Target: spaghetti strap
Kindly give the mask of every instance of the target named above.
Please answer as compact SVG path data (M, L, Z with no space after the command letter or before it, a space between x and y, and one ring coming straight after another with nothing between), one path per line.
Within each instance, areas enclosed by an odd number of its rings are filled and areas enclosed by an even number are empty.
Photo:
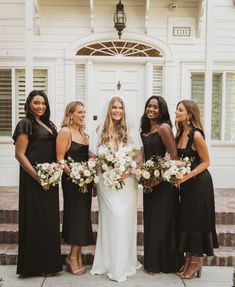
M200 132L204 139L205 139L205 137L204 133L201 129L197 128L193 128L190 132L188 136L189 138L186 148L191 148L194 140L194 135L195 131L196 131Z
M70 135L70 141L68 145L66 153L68 151L71 145L72 141L72 133L70 128L68 126L68 128Z

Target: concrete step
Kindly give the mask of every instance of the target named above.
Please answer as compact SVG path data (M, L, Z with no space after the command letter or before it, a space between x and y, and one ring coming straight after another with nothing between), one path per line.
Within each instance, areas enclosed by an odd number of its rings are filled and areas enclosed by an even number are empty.
M211 257L204 257L202 260L204 266L235 266L235 248L227 247L223 247L215 250L215 255ZM17 260L17 250L18 252L17 244L0 244L0 265L12 265L16 264ZM93 262L95 250L95 246L94 245L85 247L82 248L83 256L83 261L85 265L89 265ZM64 261L67 254L69 254L70 246L63 244L61 247L62 256ZM137 249L138 258L140 262L143 262L143 258L144 254L143 246L138 246Z

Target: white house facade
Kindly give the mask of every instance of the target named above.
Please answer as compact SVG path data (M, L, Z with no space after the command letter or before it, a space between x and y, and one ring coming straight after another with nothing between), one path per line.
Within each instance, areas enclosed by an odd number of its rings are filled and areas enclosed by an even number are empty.
M48 94L53 121L59 129L65 106L70 100L79 100L85 104L87 113L87 130L92 130L104 102L115 94L123 97L137 126L143 112L145 101L152 95L161 95L167 100L173 122L177 102L182 99L192 99L198 102L201 109L211 160L210 170L212 174L215 187L234 188L235 184L235 48L235 6L233 0L122 0L127 18L126 26L120 40L114 27L113 18L118 0L0 0L0 186L18 186L18 164L14 157L14 147L11 136L16 124L24 115L23 109L25 98L31 89L42 89Z

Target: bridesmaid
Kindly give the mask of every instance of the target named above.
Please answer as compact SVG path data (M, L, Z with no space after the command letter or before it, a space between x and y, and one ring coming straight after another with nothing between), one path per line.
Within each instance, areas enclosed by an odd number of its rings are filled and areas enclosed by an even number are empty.
M52 162L56 160L55 143L57 133L55 125L50 120L50 109L47 96L41 91L34 90L28 96L25 105L26 116L17 125L14 132L13 137L15 145L15 155L20 164L19 201L19 234L18 251L17 274L23 276L42 275L58 272L62 270L60 247L59 210L59 205L58 186L51 187L46 192L41 186L36 172L34 167L37 163Z
M74 275L81 275L86 272L82 262L82 246L93 244L93 235L91 221L91 186L87 193L82 193L79 189L78 185L74 184L69 178L70 170L65 161L70 157L76 162L87 161L88 159L88 136L84 133L85 121L85 109L83 103L76 101L71 101L66 107L62 123L62 127L58 135L56 143L57 157L58 162L64 165L64 170L62 178L62 184L64 199L64 211L62 236L65 242L71 246L70 253L65 262L68 270L70 272Z
M180 251L186 253L185 264L180 276L185 279L192 279L196 274L199 278L201 274L201 263L200 258L205 254L209 256L213 256L213 248L217 248L218 244L215 226L215 218L214 195L213 185L211 176L207 168L210 162L208 151L204 136L203 128L201 122L199 109L197 104L190 100L182 100L177 104L176 113L176 118L177 130L176 139L179 156L188 157L193 159L191 168L191 172L175 182L176 185L180 186L180 192L181 196L180 205Z
M144 193L144 267L147 272L152 275L161 272L167 273L172 272L178 272L180 265L181 257L178 252L176 217L178 205L178 194L175 188L171 186L171 184L165 182L161 182L153 187L153 191L150 193ZM146 161L155 155L164 156L168 151L173 159L177 158L177 150L172 130L172 126L166 102L162 97L156 96L151 96L146 103L144 113L141 119L141 134L144 147L144 152Z

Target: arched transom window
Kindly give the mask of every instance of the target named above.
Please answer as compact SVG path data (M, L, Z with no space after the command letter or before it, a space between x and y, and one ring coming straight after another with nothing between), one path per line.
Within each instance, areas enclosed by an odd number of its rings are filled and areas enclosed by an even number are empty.
M162 57L161 53L155 48L151 46L145 44L134 42L128 41L124 41L120 40L122 41L108 41L90 44L86 46L79 49L76 53L76 55L81 56L114 56L121 55L125 57Z

